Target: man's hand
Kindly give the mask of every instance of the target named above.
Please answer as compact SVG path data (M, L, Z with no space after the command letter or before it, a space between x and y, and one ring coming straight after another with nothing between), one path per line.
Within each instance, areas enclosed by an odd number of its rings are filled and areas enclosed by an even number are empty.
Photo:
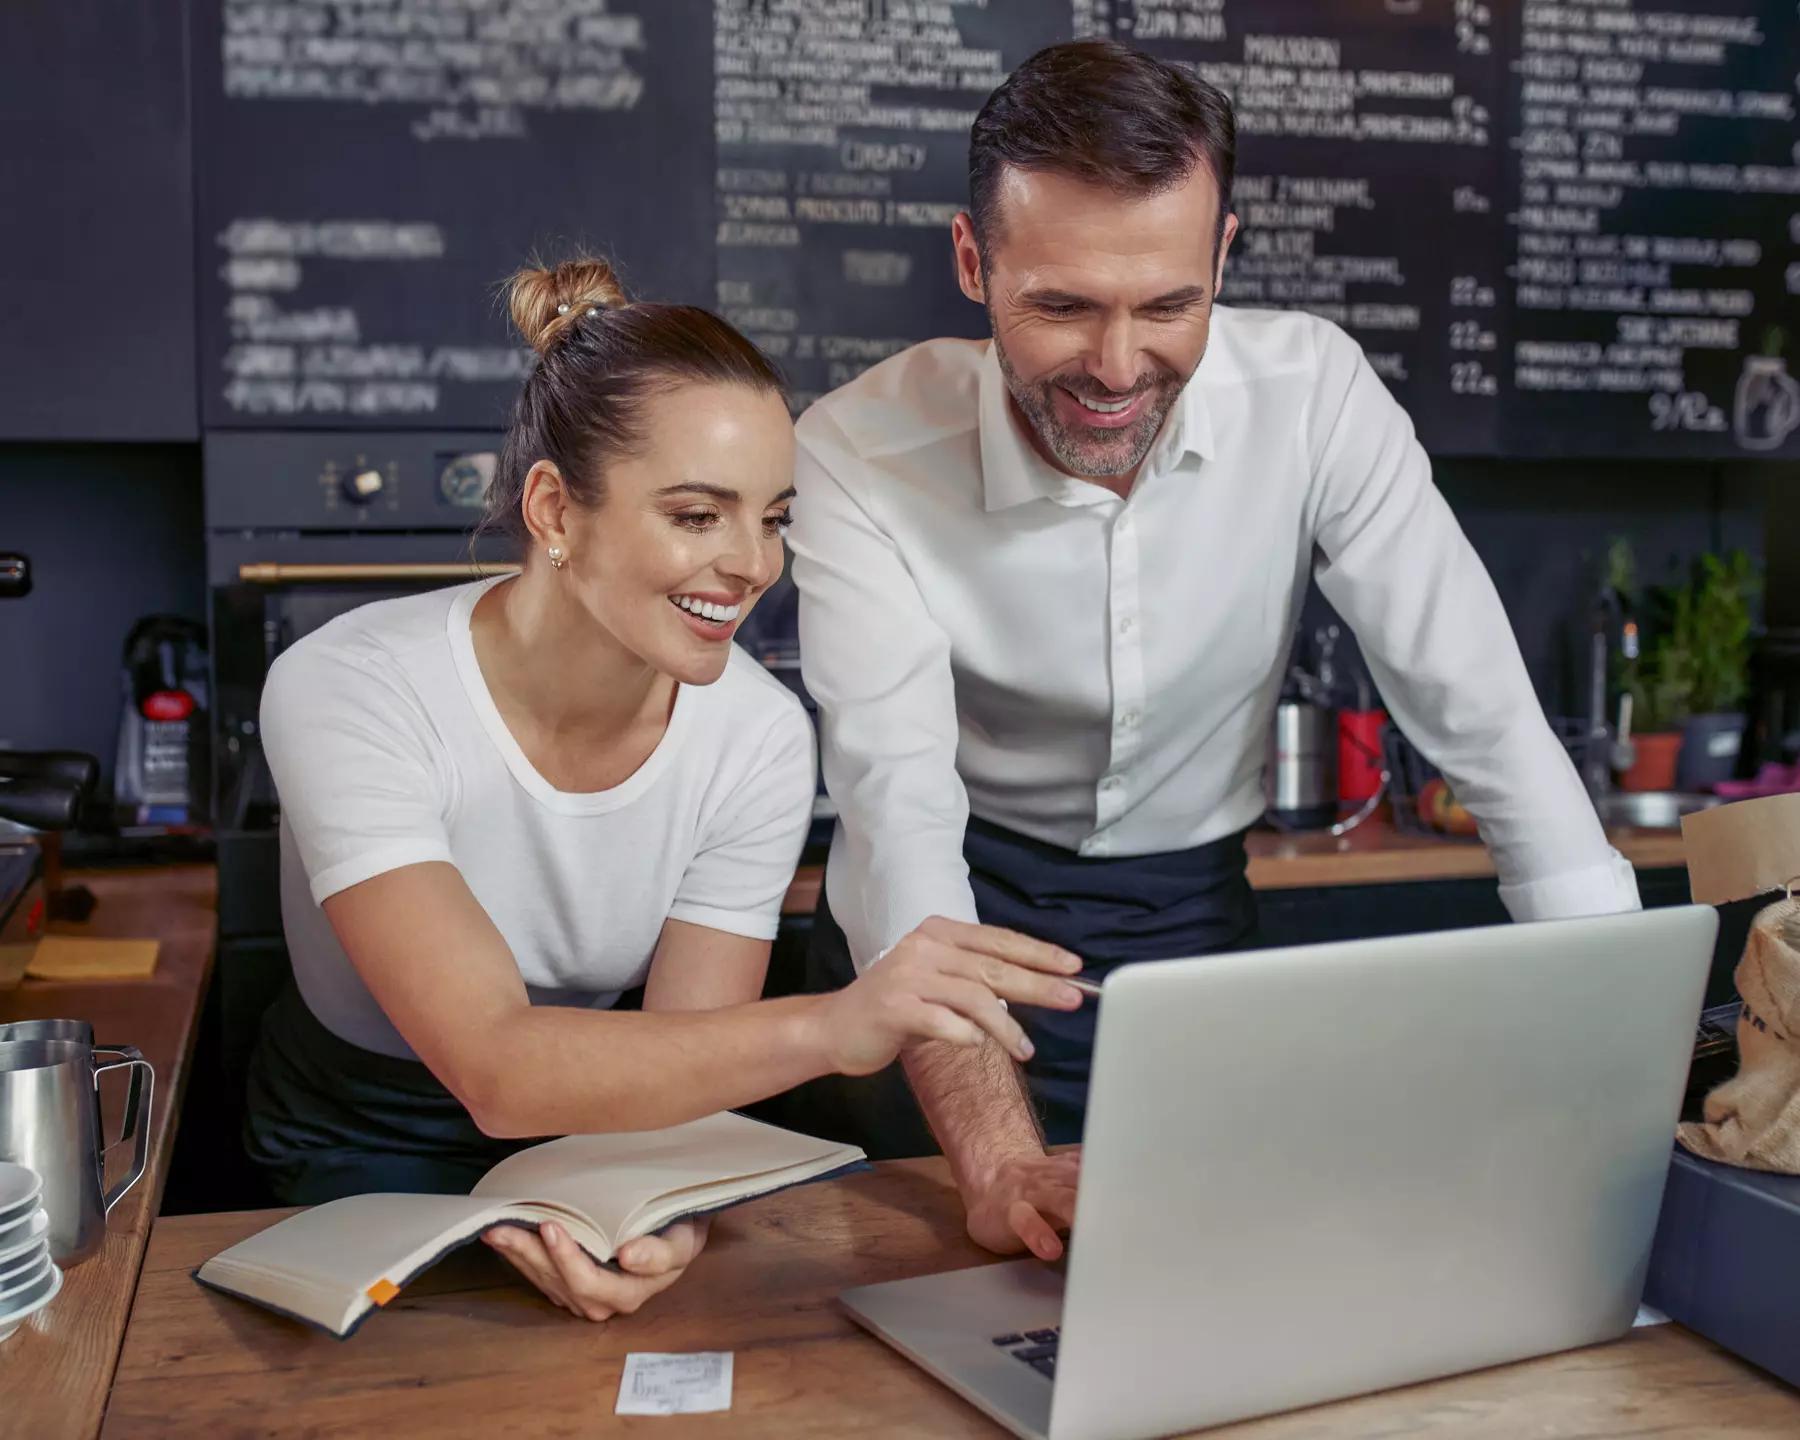
M634 1314L645 1302L674 1283L706 1243L708 1220L677 1222L661 1234L641 1236L623 1247L616 1258L624 1273L617 1273L596 1263L558 1224L545 1223L537 1234L511 1225L486 1231L482 1240L503 1256L555 1304L589 1321L604 1321L616 1314Z
M1039 1259L1050 1262L1061 1258L1064 1247L1057 1230L1067 1230L1074 1220L1080 1159L1079 1149L1051 1155L1017 1155L1001 1161L981 1188L966 1195L968 1235L979 1244L996 1253L1011 1254L1027 1248Z

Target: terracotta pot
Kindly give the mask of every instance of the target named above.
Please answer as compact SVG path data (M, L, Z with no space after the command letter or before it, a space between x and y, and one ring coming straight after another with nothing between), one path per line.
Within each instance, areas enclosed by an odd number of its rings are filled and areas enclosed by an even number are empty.
M1669 791L1675 789L1675 775L1683 737L1680 731L1635 734L1631 737L1635 752L1635 761L1630 769L1622 773L1619 779L1619 789L1626 791Z

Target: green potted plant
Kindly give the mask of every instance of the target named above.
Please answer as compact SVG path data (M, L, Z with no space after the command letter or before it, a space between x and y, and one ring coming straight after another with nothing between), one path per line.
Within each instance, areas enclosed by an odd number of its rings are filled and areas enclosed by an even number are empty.
M1701 555L1695 577L1681 600L1674 633L1686 651L1690 682L1689 705L1676 779L1678 789L1708 790L1734 775L1746 725L1743 705L1748 691L1753 642L1753 604L1762 587L1758 570L1741 550L1723 556Z
M1620 778L1621 788L1631 790L1708 789L1733 775L1746 721L1740 707L1747 692L1752 643L1752 605L1762 582L1754 564L1742 551L1698 556L1685 582L1651 588L1638 604L1629 545L1616 541L1610 567L1613 583L1641 624L1639 655L1621 660L1618 678L1621 690L1632 697L1635 762Z

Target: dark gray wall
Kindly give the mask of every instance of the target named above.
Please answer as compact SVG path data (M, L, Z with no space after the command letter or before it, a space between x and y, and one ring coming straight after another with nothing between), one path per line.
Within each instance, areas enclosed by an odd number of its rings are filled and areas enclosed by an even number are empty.
M0 265L7 279L0 294L0 435L10 440L180 441L197 439L194 207L187 55L187 0L157 0L150 4L85 3L80 0L22 0L0 9L0 129L6 148L0 174Z
M1760 556L1765 475L1750 468L1681 464L1550 462L1464 462L1440 465L1439 483L1496 581L1544 702L1565 712L1585 692L1587 644L1584 619L1612 537L1623 535L1633 542L1644 583L1674 579L1701 551L1740 547Z
M1439 459L1433 466L1438 484L1496 583L1542 703L1552 714L1577 715L1586 703L1586 617L1613 536L1626 536L1633 542L1645 583L1668 581L1702 551L1737 547L1762 557L1767 499L1772 492L1800 494L1800 468L1790 464ZM1306 608L1306 634L1335 617L1315 588ZM1346 644L1339 654L1354 661L1354 646Z
M171 612L199 620L205 619L204 552L198 446L0 445L0 551L24 551L33 562L34 588L24 599L0 602L0 744L21 748L73 748L97 755L110 784L120 705L120 658L125 635L140 615Z
M1787 483L1771 490L1767 512L1766 531L1768 538L1766 554L1768 576L1767 619L1770 626L1800 632L1800 466L1787 471Z
M0 550L23 550L33 559L37 586L25 600L0 603L0 745L82 748L100 756L110 778L119 704L119 655L124 636L139 616L162 611L205 619L204 562L199 451L190 446L0 445ZM1437 462L1437 480L1494 577L1543 701L1555 713L1574 713L1584 692L1582 617L1604 548L1614 534L1631 535L1648 578L1706 548L1737 546L1762 554L1767 496L1800 520L1800 468L1789 466L1459 460ZM1777 571L1796 568L1798 540L1770 555ZM1315 595L1308 625L1330 617Z

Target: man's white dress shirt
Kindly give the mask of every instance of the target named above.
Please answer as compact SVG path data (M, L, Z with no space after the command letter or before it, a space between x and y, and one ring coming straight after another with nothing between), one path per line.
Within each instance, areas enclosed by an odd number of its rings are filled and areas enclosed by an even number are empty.
M821 708L823 772L840 817L828 868L828 898L860 968L930 915L976 919L961 843L968 814L1091 857L1184 850L1245 828L1259 817L1272 716L1309 575L1353 628L1394 721L1442 770L1478 820L1499 872L1501 898L1515 919L1556 918L1637 908L1634 872L1608 844L1566 751L1548 726L1492 582L1438 491L1409 419L1341 329L1307 314L1216 307L1207 354L1165 423L1126 499L1054 469L1028 443L989 342L938 339L903 351L812 406L800 420L793 550L804 680Z

